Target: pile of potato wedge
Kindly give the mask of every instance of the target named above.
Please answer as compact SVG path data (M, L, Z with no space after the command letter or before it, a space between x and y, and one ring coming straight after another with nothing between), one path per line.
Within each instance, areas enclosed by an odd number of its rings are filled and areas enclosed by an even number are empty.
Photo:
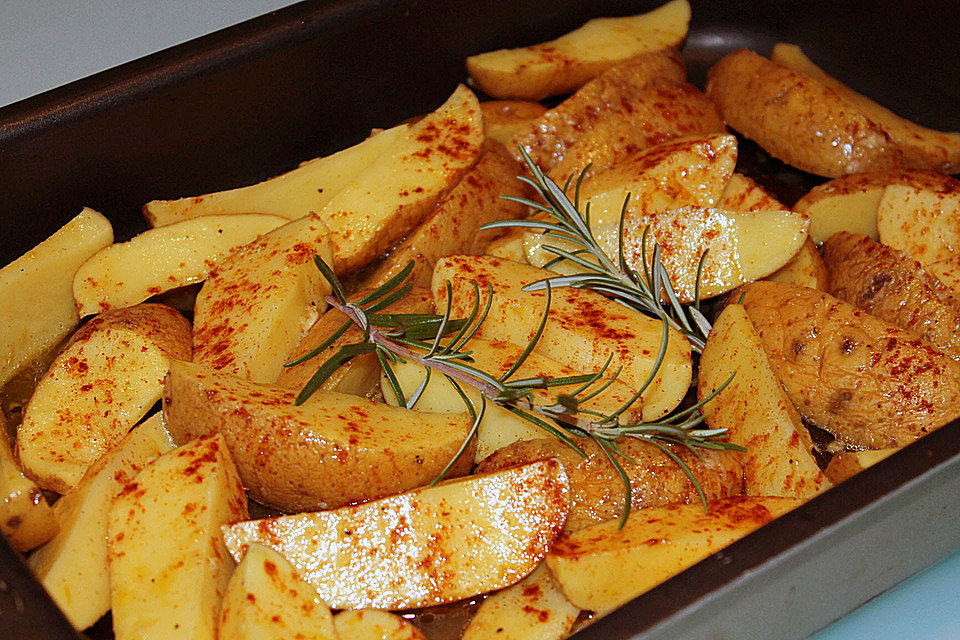
M473 90L462 84L434 111L255 185L144 204L149 231L116 243L107 217L87 208L50 238L0 271L0 309L16 309L0 332L0 383L9 426L0 412L0 527L77 630L95 625L110 611L115 638L515 639L559 640L750 532L960 415L960 180L960 137L908 122L825 74L794 45L778 44L769 58L744 50L728 54L711 69L705 92L688 83L680 48L691 17L688 0L674 0L646 15L597 19L550 43L479 54L465 61ZM355 301L413 263L410 292L387 308L389 312L470 314L476 288L491 310L468 344L475 366L497 378L510 370L538 330L548 294L524 285L583 268L550 252L564 243L533 228L483 229L487 223L542 214L504 197L531 198L521 149L558 185L582 177L578 198L600 247L642 273L655 245L681 303L704 303L714 325L699 355L681 331L669 330L661 363L662 322L587 289L554 288L540 340L516 373L521 378L577 376L607 368L608 386L581 409L607 415L633 399L620 424L658 420L698 395L706 423L747 451L700 449L623 438L620 463L630 482L630 514L623 523L624 485L606 452L588 437L572 437L580 451L493 403L476 425L450 382L412 361L393 367L406 398L423 389L413 409L399 401L373 352L342 365L304 404L295 399L321 362L364 334L327 302L332 286L314 265L315 255L331 266ZM795 168L829 179L795 203L783 203L738 169L738 132ZM443 633L420 629L419 610L474 601ZM314 360L284 366L322 344L328 345ZM547 404L562 388L533 393Z

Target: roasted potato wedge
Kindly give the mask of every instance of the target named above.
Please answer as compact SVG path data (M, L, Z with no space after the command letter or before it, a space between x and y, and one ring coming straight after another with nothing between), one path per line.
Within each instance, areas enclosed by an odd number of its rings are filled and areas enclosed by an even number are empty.
M215 435L196 440L157 458L124 487L112 505L109 518L109 563L113 628L117 640L139 640L143 638L188 637L197 640L216 640L221 600L234 567L223 541L220 527L248 518L246 496L222 436Z
M51 508L38 485L24 475L13 453L3 412L0 410L0 533L16 549L21 552L26 552L50 540L58 531L58 522Z
M127 433L160 399L164 378L172 360L189 360L191 356L190 324L178 311L164 305L148 303L102 313L77 331L43 376L28 403L17 436L17 452L26 473L45 488L64 493L76 486L90 465L121 441Z
M960 172L960 133L950 133L933 130L903 118L830 76L817 66L795 45L778 43L772 51L771 60L814 78L836 92L882 128L890 138L902 151L904 164L907 168L932 170L950 174Z
M746 451L735 455L743 467L744 491L747 495L809 498L830 486L812 454L813 442L796 409L784 391L770 364L760 339L742 306L732 303L724 309L714 324L701 356L698 380L698 399L703 400L720 391L700 409L710 428L727 430L730 442L744 447Z
M75 304L72 287L75 271L91 256L113 242L113 231L108 219L91 209L85 208L81 213L48 238L21 257L0 269L0 317L4 318L0 335L0 386L9 381L19 369L33 361L59 343L77 326L79 319Z
M732 173L717 204L719 208L735 211L747 211L752 212L790 210L781 203L752 179L740 173Z
M562 528L569 504L567 481L559 461L546 460L487 475L479 475L333 511L301 514L240 523L224 529L225 543L235 558L241 558L250 542L260 542L283 554L333 608L359 608L408 609L454 601L512 585L536 568Z
M321 599L314 588L303 581L288 561L274 549L252 543L232 575L225 591L221 608L218 638L234 640L340 640L330 609Z
M484 472L503 469L541 459L556 458L562 463L570 483L571 507L564 531L574 531L592 524L618 518L624 511L624 484L616 469L599 446L590 438L576 437L571 439L586 453L586 457L555 437L516 442L495 452L481 463L478 470ZM631 481L631 504L633 509L676 503L698 502L700 498L695 487L680 465L662 450L652 444L635 439L625 438L618 442L619 449L630 459L621 459L620 463ZM743 472L739 455L735 452L699 450L695 453L684 447L667 445L668 450L682 460L699 480L705 495L710 499L742 494L743 489Z
M386 611L374 609L343 610L334 617L335 627L341 640L349 639L354 640L427 640L422 632L410 622L399 616Z
M828 291L830 276L827 267L821 254L812 240L808 237L801 246L793 258L778 270L765 277L766 280L790 283L822 291Z
M874 464L888 457L900 449L897 448L885 448L872 450L850 451L842 451L833 456L824 471L827 476L834 484L838 484Z
M724 57L710 69L706 90L707 94L716 104L723 118L730 126L756 142L775 157L802 170L826 177L835 177L846 174L897 168L902 165L902 153L880 126L864 115L831 89L814 79L747 50L739 50Z
M598 372L611 357L610 372L622 367L619 379L635 389L642 388L658 356L663 334L661 323L591 291L568 288L557 288L552 291L549 319L535 350L572 368L587 373ZM474 298L473 281L479 284L482 308L486 303L487 285L493 286L493 302L490 312L475 337L506 341L526 347L536 332L546 300L544 291L523 292L522 286L555 274L549 271L486 256L451 256L439 260L435 269L432 286L436 308L443 309L447 304L446 281L450 280L452 288L452 312L454 317L468 317ZM663 362L640 400L644 420L663 416L677 406L689 387L692 374L689 343L683 335L671 328Z
M538 119L531 122L513 137L507 149L513 152L520 144L539 167L546 172L550 171L582 136L604 119L619 114L623 117L634 110L634 106L649 99L644 87L656 79L680 83L685 80L686 74L681 57L674 48L662 51L644 54L610 69L589 82L573 95Z
M919 263L903 252L874 241L866 236L840 232L831 237L823 246L825 260L830 272L830 294L871 314L895 325L960 360L960 306L952 298L952 292L936 278L927 273Z
M261 214L237 214L231 215L198 217L144 232L127 242L114 244L100 250L81 265L73 279L73 293L80 317L111 309L131 306L170 289L202 281L232 251L255 240L261 235L287 222L284 217Z
M877 208L877 229L880 242L891 247L902 250L924 265L951 259L960 253L960 182L951 179L950 185L956 183L957 188L951 191L927 189L912 185L896 184L888 186L884 191Z
M792 402L808 420L831 433L843 443L860 448L884 448L904 445L960 416L960 364L944 353L915 338L907 332L824 293L785 283L761 281L745 286L742 303L758 333L771 364Z
M711 501L706 514L701 504L675 505L652 507L632 512L622 529L617 521L604 522L562 537L552 548L547 557L547 564L567 598L576 606L603 614L621 605L802 503L798 500L789 498L743 496Z
M206 280L196 300L193 331L194 361L217 370L221 370L259 382L272 383L277 380L287 356L326 308L325 296L331 292L331 286L314 264L312 256L317 255L329 265L334 259L328 230L318 215L309 215L279 227L234 251Z
M516 202L503 199L503 196L527 196L523 183L515 179L521 172L521 167L501 144L485 144L485 152L478 163L438 205L432 214L379 264L370 273L362 275L351 285L361 290L375 288L403 269L411 261L415 261L415 268L409 279L416 285L429 287L435 262L443 256L457 254L482 254L489 242L499 235L499 230L480 230L481 225L498 220L524 218L524 209Z
M471 56L466 61L467 69L476 85L487 94L497 98L536 100L572 92L594 77L611 67L643 53L679 46L686 36L690 17L690 7L687 0L673 0L655 10L635 16L612 18L594 18L581 27L550 42L517 49L503 49Z
M497 142L506 146L514 136L532 122L543 116L548 109L539 102L529 101L497 100L480 101L481 110L483 117L485 140Z
M163 408L169 430L178 444L206 434L222 433L252 498L287 511L333 508L354 502L377 498L430 483L441 473L467 439L472 422L466 413L455 415L430 414L393 407L355 396L333 392L318 392L312 401L297 407L294 403L297 393L274 385L258 384L190 363L178 362L173 365L164 387ZM472 465L473 441L447 476L467 474Z
M110 509L115 498L147 465L159 456L172 450L175 446L164 426L160 414L155 414L131 431L118 446L103 456L90 468L76 488L58 500L53 509L60 529L49 542L29 556L28 563L32 571L75 628L82 630L92 626L110 609L110 585L107 538Z

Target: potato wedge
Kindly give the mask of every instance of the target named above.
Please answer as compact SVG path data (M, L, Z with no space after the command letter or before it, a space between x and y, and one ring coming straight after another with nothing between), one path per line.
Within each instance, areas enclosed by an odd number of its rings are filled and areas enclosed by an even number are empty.
M490 472L549 458L557 458L562 464L570 482L571 505L564 531L574 531L595 523L618 518L623 514L624 482L606 455L593 440L582 437L571 438L587 454L584 456L556 438L548 437L516 442L495 452L480 464L477 471ZM616 443L631 460L619 460L631 483L631 503L633 510L675 503L699 502L700 498L695 487L680 465L662 450L650 443L631 438L623 438ZM667 449L687 465L698 479L707 498L712 499L741 494L743 490L743 473L738 452L699 450L695 453L684 447L667 445Z
M739 50L724 57L709 70L706 93L717 105L724 119L730 126L761 145L770 154L799 169L827 177L835 177L846 174L897 168L902 165L902 153L880 126L819 81L747 50Z
M622 367L619 379L635 389L640 389L649 375L658 355L663 334L661 323L590 291L568 288L557 288L553 291L549 320L535 351L580 371L590 373L600 370L611 356L610 372ZM550 271L486 256L449 256L438 261L433 278L433 289L436 308L445 308L447 303L445 281L452 281L452 313L454 317L467 317L474 300L472 281L478 281L481 292L481 309L485 302L487 284L493 287L493 301L491 310L476 337L512 342L525 347L535 334L546 299L543 291L522 292L524 285L554 274ZM641 398L643 419L652 419L664 415L678 405L689 386L692 375L689 341L671 328L667 348L661 367Z
M312 261L316 254L329 265L334 257L328 231L318 215L310 215L282 226L237 249L210 274L197 297L194 314L193 342L195 362L259 382L273 383L277 380L287 356L327 306L324 297L332 291L330 285Z
M188 637L198 640L216 640L220 603L234 566L223 543L220 527L248 518L246 499L241 483L222 436L215 435L196 440L157 458L124 487L111 508L109 522L109 558L113 628L117 640L136 640L152 637Z
M603 614L621 605L779 516L801 504L800 499L747 496L711 501L708 514L699 504L654 507L632 512L624 528L618 529L618 521L605 522L563 537L553 546L547 557L547 564L567 598L576 606Z
M290 511L337 507L354 502L378 498L429 483L437 477L467 439L472 423L468 415L437 415L396 408L355 396L333 392L317 392L318 398L296 407L296 392L271 385L257 384L190 363L178 362L174 364L164 386L163 408L170 433L179 444L206 434L222 433L251 497L263 503ZM448 476L469 473L473 455L472 442Z
M485 254L523 264L527 263L525 242L528 235L524 229L518 228L512 228L507 230L501 237L491 242L486 249Z
M287 560L274 550L259 544L251 544L230 579L223 597L218 632L218 638L236 640L340 640L330 609L321 599L313 587L302 580Z
M514 136L531 122L543 116L548 109L538 102L530 101L496 100L481 101L480 104L484 126L485 139L507 145Z
M77 271L73 281L73 292L80 317L116 308L120 308L140 303L152 296L174 288L202 281L233 250L254 240L259 236L287 222L283 217L261 214L238 214L218 216L204 216L149 230L128 241L103 248L83 263Z
M107 538L110 509L115 498L151 461L175 448L163 424L161 414L155 414L130 432L116 448L106 454L90 468L76 488L58 500L54 508L59 530L52 540L29 556L28 564L35 575L76 629L87 629L110 610L110 585Z
M927 273L919 263L903 252L874 241L866 236L840 232L831 237L823 246L825 260L831 272L829 293L834 296L902 329L960 360L960 305L952 300L952 292L936 278Z
M475 461L479 462L495 451L516 441L542 438L548 435L545 431L511 412L492 403L487 403L484 415L478 426ZM522 354L523 348L512 343L473 338L463 347L471 352L473 366L497 378L507 373ZM462 413L465 409L464 401L449 380L439 375L432 375L414 408L431 413ZM540 377L558 378L583 374L539 353L531 353L511 378L515 380ZM619 380L615 380L601 394L583 404L583 409L610 415L631 401L636 392ZM404 362L392 366L405 398L410 399L422 383L426 374L424 366L411 362ZM571 393L578 385L551 387L550 394L540 390L532 390L532 401L541 404L554 404L559 393ZM396 406L397 399L385 375L381 375L381 386L386 402ZM639 405L622 412L620 419L623 424L641 421ZM468 387L463 390L476 407L481 406L479 393ZM548 424L555 424L548 418L543 418ZM598 382L592 389L597 389L603 382ZM583 418L592 419L584 413Z
M225 543L235 558L241 557L249 544L256 541L280 551L333 608L363 608L406 609L451 602L511 585L532 571L545 555L562 528L569 504L567 480L559 461L546 460L492 474L480 475L332 511L301 514L240 523L224 528Z
M562 185L570 176L577 177L590 164L588 175L600 172L633 153L675 138L704 135L712 133L724 133L726 129L713 103L692 84L664 79L655 79L645 86L630 105L622 111L607 112L588 129L582 133L550 170L550 177Z
M645 54L611 68L585 85L572 96L519 131L507 146L512 153L520 144L542 170L548 172L565 156L568 149L601 120L600 111L606 120L617 113L623 116L633 111L635 106L649 99L649 93L644 91L647 84L656 79L671 80L679 83L685 80L686 74L681 57L674 48ZM522 160L518 153L517 160Z
M57 533L58 523L41 490L34 481L24 475L13 453L3 412L0 410L0 533L17 551L26 552L48 541Z
M927 272L935 277L945 286L949 289L950 293L949 299L952 304L960 303L960 253L940 261L928 264L924 267Z
M164 379L172 359L189 360L191 356L190 325L177 311L163 305L150 303L106 312L94 318L79 330L45 373L28 403L17 436L17 452L25 471L43 487L63 493L76 486L89 466L121 441L134 424L142 418L160 398Z
M842 451L833 456L824 471L827 476L835 485L847 479L898 451L898 447L881 449L856 451Z
M772 50L771 60L814 78L840 95L881 127L890 138L902 150L904 166L909 168L931 170L952 174L960 172L960 133L950 133L933 130L903 118L830 76L817 66L795 45L779 43Z
M732 173L717 204L718 208L736 211L747 211L751 212L789 210L762 187L749 177L739 173Z
M885 188L894 184L910 185L920 189L927 189L943 192L960 189L960 182L953 178L938 173L912 170L897 170L848 175L827 182L814 188L795 204L794 210L805 213L811 217L810 235L816 244L821 244L836 232L843 231L862 234L878 240L877 221L877 210Z
M389 612L375 609L343 610L334 617L335 627L341 639L362 640L427 640L418 628L406 620Z
M271 214L295 220L311 213L321 211L332 198L357 180L360 174L397 145L409 132L409 125L400 125L369 137L360 143L332 155L303 162L293 170L262 182L233 189L173 200L155 200L143 205L143 215L151 226L158 227L200 216L251 213Z
M809 236L794 256L781 268L765 277L766 280L790 283L822 291L827 291L829 287L830 277L827 267L819 251Z
M319 389L367 397L379 388L381 368L375 352L356 356L333 373ZM361 341L364 333L357 327L352 325L342 336L333 341L329 347L315 357L300 364L284 368L276 382L277 386L298 391L304 387L322 363L335 354L343 346ZM348 318L340 311L332 307L315 323L289 356L292 361L310 352L322 344L340 328ZM432 310L433 298L429 288L415 286L408 295L389 306L384 310L393 313L427 313ZM364 297L358 294L349 298L355 301Z
M909 333L826 294L786 283L756 282L745 287L742 303L758 333L770 361L791 400L803 415L816 425L832 433L843 443L860 448L883 448L904 445L960 415L960 364L947 355L912 337Z
M955 190L945 192L899 184L889 185L884 191L877 209L877 226L879 239L883 244L905 252L924 265L949 259L960 253L960 181Z
M522 581L486 598L472 618L461 640L488 640L492 638L499 640L560 640L566 637L579 615L580 609L569 603L544 563Z
M441 257L454 254L482 254L489 242L499 235L499 230L480 230L481 225L498 220L524 218L524 210L518 203L502 199L503 196L527 196L527 190L517 178L522 168L500 144L487 143L481 159L450 192L416 230L391 252L384 261L353 284L358 290L375 288L403 269L412 260L416 265L410 279L416 285L429 287L435 262Z
M576 30L549 42L517 49L503 49L467 57L467 69L476 85L487 94L497 98L536 100L572 92L594 77L613 66L643 53L680 45L686 36L690 17L689 0L674 0L645 14L615 18L594 18Z
M89 208L84 208L79 214L50 237L16 260L0 269L0 315L5 319L0 332L0 386L9 381L17 371L52 348L69 334L77 326L79 319L73 297L72 285L75 272L89 257L113 242L113 229L105 217Z
M755 496L778 496L808 499L830 486L812 454L813 442L796 409L781 386L764 351L760 338L742 306L733 304L726 307L715 322L701 357L698 379L698 399L702 400L723 389L700 409L711 429L727 429L730 442L745 447L746 451L738 456L744 470L744 493Z

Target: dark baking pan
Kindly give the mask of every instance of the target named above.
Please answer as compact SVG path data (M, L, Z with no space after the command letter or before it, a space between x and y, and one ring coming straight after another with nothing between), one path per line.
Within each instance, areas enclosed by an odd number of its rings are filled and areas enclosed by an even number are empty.
M448 0L361 0L299 4L0 109L0 258L5 263L26 251L87 205L110 217L121 240L145 228L138 207L150 199L178 197L245 184L290 169L303 159L330 152L362 139L370 129L435 108L464 77L464 57L480 51L541 41L572 29L594 15L623 15L648 10L660 2L577 2L569 0ZM960 424L950 424L660 586L583 631L578 637L610 640L633 638L801 638L960 546ZM797 43L829 71L908 117L935 128L960 131L959 18L953 2L798 2L693 1L693 22L685 53L695 81L721 54L744 45L766 54L777 39ZM0 638L76 638L23 569L15 552L0 544ZM763 169L789 191L810 179L754 153Z

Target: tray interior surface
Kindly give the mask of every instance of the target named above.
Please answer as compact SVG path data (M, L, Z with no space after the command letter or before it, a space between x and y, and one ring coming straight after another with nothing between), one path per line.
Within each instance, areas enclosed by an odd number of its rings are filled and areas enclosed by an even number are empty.
M146 228L138 208L149 199L178 197L246 184L287 170L303 159L326 154L362 139L373 126L385 126L436 107L465 76L463 57L480 51L550 39L597 14L624 15L647 10L660 2L609 1L601 7L570 0L498 1L363 0L355 2L306 2L106 72L0 110L0 258L5 263L26 251L87 205L109 216L121 240ZM960 427L952 424L660 587L582 632L584 638L662 637L682 631L685 637L711 637L738 630L740 637L802 637L952 550L960 532L956 515L960 507ZM960 83L952 82L960 55L960 39L953 37L960 20L947 2L912 3L908 17L899 3L835 2L724 3L693 0L693 21L684 53L692 80L701 87L708 67L725 53L743 46L766 54L777 40L797 43L823 68L905 116L936 128L960 131ZM781 165L753 148L751 163L789 201L817 181ZM878 548L857 550L856 537L893 549L911 528L903 519L932 518L937 524L894 561ZM806 603L819 601L826 586L833 585L846 595L824 600L818 612L810 614ZM770 613L745 626L744 607L771 604ZM860 581L822 579L832 565L856 573ZM24 614L24 634L37 632L37 624ZM67 638L71 633L46 630L40 638ZM29 601L37 598L29 584L20 591Z

